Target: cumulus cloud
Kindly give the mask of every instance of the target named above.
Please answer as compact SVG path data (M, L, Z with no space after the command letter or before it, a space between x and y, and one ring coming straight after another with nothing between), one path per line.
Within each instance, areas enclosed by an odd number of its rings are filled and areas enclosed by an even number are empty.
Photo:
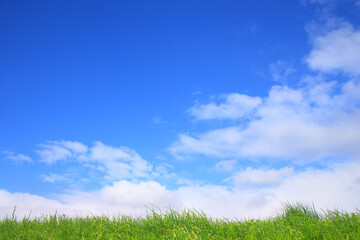
M126 181L118 181L97 191L83 192L76 191L54 196L56 200L25 193L16 193L0 190L0 218L11 215L15 205L17 217L28 216L30 212L32 217L47 214L66 214L70 216L99 215L104 214L114 216L124 215L133 216L143 216L150 209L166 211L170 208L178 211L185 208L198 210L217 218L247 218L270 217L286 202L301 202L307 204L313 204L319 209L339 209L347 211L353 211L360 205L360 164L353 162L334 164L325 169L306 169L302 171L294 171L290 168L272 169L260 169L250 168L239 172L237 181L259 185L255 188L246 187L235 183L229 186L217 185L190 185L171 190L154 181L144 181L137 183Z
M16 162L18 163L25 162L32 162L32 159L30 157L23 154L15 154L14 152L8 151L4 151L2 152L6 157L6 158Z
M314 161L333 156L354 158L360 156L360 127L358 123L360 119L360 83L354 80L343 84L339 92L335 94L337 84L322 82L296 89L285 86L274 86L270 91L268 96L262 99L262 104L258 106L253 117L244 125L216 129L200 134L180 134L178 140L170 146L169 150L173 155L182 157L194 154L202 154L207 156L236 158L251 157L258 157L300 160L304 162Z
M248 115L261 104L261 98L257 97L249 97L251 96L235 93L231 93L233 94L228 94L223 96L225 102L218 104L214 102L207 104L202 104L196 105L189 109L189 113L194 116L198 120L221 119L237 119L242 118Z
M360 74L360 31L355 29L350 23L342 23L341 27L332 30L323 35L317 36L313 42L313 48L306 60L312 70L318 70L323 72L330 73L338 71L342 71L354 75Z
M110 181L125 179L129 179L148 178L152 169L152 165L145 160L135 151L127 147L122 146L118 147L107 146L100 142L96 142L90 147L87 146L79 142L63 141L49 141L45 144L39 144L40 149L36 151L40 157L40 161L50 164L54 164L59 161L71 161L76 162L87 168L103 172L106 174L105 178ZM50 182L54 182L60 180L58 177L55 181L54 176L43 176L43 180Z
M95 161L101 164L103 164L107 171L108 177L112 180L116 179L147 178L152 169L152 165L145 160L140 157L135 151L129 148L125 147L120 147L116 148L104 145L100 142L96 142L91 149L90 154L87 156L89 161Z
M181 201L177 194L168 190L163 186L158 183L153 181L145 182L141 182L137 184L125 181L115 182L112 186L105 186L100 192L101 197L105 202L115 206L123 206L134 207L142 209L147 206L156 207L162 209L167 209L171 206L172 208L177 209L182 205Z

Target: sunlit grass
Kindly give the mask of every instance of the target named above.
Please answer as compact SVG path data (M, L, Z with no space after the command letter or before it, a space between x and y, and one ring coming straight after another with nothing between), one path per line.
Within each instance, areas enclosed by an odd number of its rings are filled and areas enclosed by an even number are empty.
M326 211L319 214L311 207L300 204L286 204L277 216L263 220L254 219L250 220L239 220L213 219L200 212L189 210L181 212L170 211L163 214L151 212L145 217L133 218L124 216L115 218L106 216L78 217L72 218L62 215L45 216L40 218L29 218L17 219L14 214L0 221L0 239L335 239L360 239L360 211L349 213L337 211Z

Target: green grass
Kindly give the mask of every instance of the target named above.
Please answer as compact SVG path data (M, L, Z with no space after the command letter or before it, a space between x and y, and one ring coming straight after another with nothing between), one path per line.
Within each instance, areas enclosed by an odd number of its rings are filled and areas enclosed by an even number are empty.
M313 208L299 204L292 205L286 204L283 210L279 212L277 216L263 220L242 220L234 221L208 218L204 213L188 210L180 213L173 211L162 214L153 212L142 218L119 217L115 218L105 216L79 217L72 218L64 216L56 215L32 219L28 218L18 219L14 215L0 221L0 239L100 239L255 239L344 239L360 239L360 211L353 213L348 213L337 211L329 211L319 214Z

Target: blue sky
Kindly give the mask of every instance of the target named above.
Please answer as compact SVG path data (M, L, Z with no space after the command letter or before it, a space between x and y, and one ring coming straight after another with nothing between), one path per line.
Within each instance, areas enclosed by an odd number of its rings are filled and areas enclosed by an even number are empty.
M268 217L286 201L313 203L319 208L339 208L351 211L360 205L360 4L357 0L239 1L159 1L0 1L0 217L11 213L15 205L19 216L32 212L33 216L56 211L71 215L81 213L139 215L154 205L162 209L196 208L216 217Z

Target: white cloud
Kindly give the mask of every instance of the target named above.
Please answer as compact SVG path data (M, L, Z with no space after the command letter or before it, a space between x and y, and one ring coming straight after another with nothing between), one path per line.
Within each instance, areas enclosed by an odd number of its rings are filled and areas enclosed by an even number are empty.
M122 147L116 148L104 145L100 142L96 142L91 149L90 154L83 159L90 161L95 161L101 164L106 168L109 180L129 179L144 178L148 178L150 173L152 169L152 165L145 160L140 157L141 156L131 149L126 147Z
M295 160L305 162L313 161L328 157L347 157L352 158L360 156L360 124L360 93L360 84L356 81L348 81L342 85L340 92L334 95L336 84L322 82L296 89L288 87L275 86L270 91L268 97L264 98L262 103L256 110L253 117L244 125L216 129L200 134L180 134L178 140L170 146L169 151L176 156L182 157L194 154L201 154L216 157L240 158L247 157L259 157Z
M360 173L359 175L360 166L358 162L342 164L335 165L329 169L324 170L316 169L309 169L303 172L297 173L287 178L275 191L279 199L283 199L292 202L296 201L305 202L314 202L315 205L322 206L325 208L343 208L345 209L354 208L359 205L360 201Z
M166 209L172 206L175 210L182 206L182 204L179 198L175 193L168 190L163 186L158 183L153 181L145 182L141 182L137 184L131 183L127 181L120 181L115 183L111 186L105 186L100 192L101 198L107 203L113 206L125 206L134 207L142 209L147 206L154 207L162 209Z
M282 180L285 177L290 175L294 172L293 169L294 168L286 167L279 169L265 169L267 168L259 169L254 169L250 167L247 167L246 169L235 173L229 180L234 184L240 186L247 186L249 187L269 185L275 184L279 184Z
M360 74L360 30L355 30L352 25L342 22L341 27L332 30L323 35L316 37L313 42L313 48L306 60L311 69L321 71L327 73L331 73L337 71L343 71L355 75Z
M23 154L15 154L14 152L8 151L4 151L2 152L6 157L6 158L19 163L24 162L32 162L32 159L30 157Z
M231 172L236 168L237 162L236 160L225 160L218 162L215 166L215 171L220 172Z
M52 143L62 145L67 148L71 150L75 153L84 153L88 151L88 147L85 145L79 142L69 141L52 141L54 142L49 142Z
M42 175L40 176L43 181L53 183L57 182L61 182L68 181L68 178L66 176L53 173L52 173L48 175Z
M230 190L224 187L216 186L185 188L179 190L183 199L185 206L191 206L197 209L202 209L211 215L215 216L238 217L256 217L260 216L265 217L274 214L274 209L279 209L282 203L289 201L290 203L301 202L308 204L314 203L318 209L334 209L340 207L345 210L352 211L360 204L359 164L355 165L345 165L336 169L326 170L308 170L283 179L281 183L275 187L262 189L238 189Z
M287 82L289 77L296 72L296 71L292 64L288 62L279 60L274 63L270 64L270 72L274 81L276 82L285 83Z
M241 219L245 217L266 217L274 215L276 209L280 209L283 203L288 202L292 203L299 202L307 204L313 204L319 209L339 209L353 212L360 203L360 163L349 162L341 164L335 164L326 169L307 169L296 173L291 168L273 169L248 169L243 172L243 176L239 181L248 183L261 184L256 188L250 188L235 184L231 187L216 185L197 185L185 186L172 190L154 181L145 181L137 183L126 181L118 181L97 191L87 192L69 192L65 194L53 196L55 200L25 193L11 193L0 189L0 218L11 214L16 205L16 215L20 217L28 216L31 211L31 216L40 216L44 214L66 214L70 216L99 215L127 215L134 216L145 215L147 210L154 208L156 211L159 207L163 212L170 209L179 210L185 208L201 210L213 217L223 218L224 217ZM271 185L260 186L264 183L276 183Z
M69 160L73 158L75 158L81 154L87 152L87 148L88 147L83 144L78 142L64 141L48 141L47 143L39 145L40 149L39 148L36 152L40 157L40 161L45 163L52 164L58 161L62 161Z
M90 147L87 146L79 142L63 141L49 141L45 144L39 144L40 148L36 152L39 154L41 162L45 162L49 164L54 164L59 161L63 161L70 160L82 164L82 166L105 173L106 180L111 181L124 179L128 179L149 178L153 166L145 160L133 150L127 147L119 146L121 147L113 147L105 145L100 142L96 142ZM48 176L43 180L48 180L53 179Z
M90 150L90 155L89 155L87 160L90 161L98 161L103 162L110 161L115 161L118 159L122 159L125 161L131 161L131 159L138 156L135 151L132 150L126 147L122 147L116 148L109 146L107 146L100 142L95 142L93 147Z
M170 191L158 183L152 181L136 183L132 183L127 181L120 181L104 187L100 191L85 192L75 191L60 195L53 196L58 200L45 198L35 195L24 193L11 193L0 189L0 219L6 216L10 216L16 205L16 215L21 218L29 215L30 211L32 217L38 217L44 214L65 214L69 216L104 215L116 216L123 215L134 216L145 215L147 210L155 209L168 210L170 206L173 210L179 210L182 206L181 200L176 192Z
M61 210L62 213L68 214L72 213L74 215L75 211L69 211L69 208L65 206L58 201L49 199L36 195L25 193L11 193L7 191L0 189L0 218L3 218L7 216L11 217L13 211L16 206L16 213L15 211L16 216L22 218L29 215L31 212L31 216L36 216L40 217L43 214L54 214L57 210Z
M174 169L175 168L171 165L164 163L166 164L157 165L151 173L151 177L152 179L156 179L159 181L163 181L169 183L171 183L173 185L190 185L194 182L186 178L180 176L173 171Z
M261 104L261 98L257 97L252 97L242 94L235 93L231 94L225 95L222 97L225 98L225 102L219 104L212 102L208 104L200 105L196 105L189 109L189 113L199 120L220 119L237 119L245 117L248 115Z
M203 154L208 156L225 157L237 157L237 154L234 154L239 150L235 148L239 142L242 137L241 130L236 127L229 127L210 131L204 134L201 134L197 136L192 136L188 134L180 134L177 142L176 142L168 149L170 153L178 157L186 156L193 154Z
M281 208L282 203L288 202L292 203L299 202L310 204L314 203L318 210L324 209L342 209L348 211L354 211L360 204L360 163L349 163L345 164L331 166L329 169L321 170L310 169L300 172L295 172L290 168L285 168L277 170L273 169L266 171L262 169L252 169L246 172L247 176L242 179L255 183L264 182L277 184L263 188L245 188L236 185L231 189L224 186L194 186L181 188L177 191L182 198L184 206L203 210L212 216L223 217L236 217L240 218L247 217L270 216L275 213L274 210Z

